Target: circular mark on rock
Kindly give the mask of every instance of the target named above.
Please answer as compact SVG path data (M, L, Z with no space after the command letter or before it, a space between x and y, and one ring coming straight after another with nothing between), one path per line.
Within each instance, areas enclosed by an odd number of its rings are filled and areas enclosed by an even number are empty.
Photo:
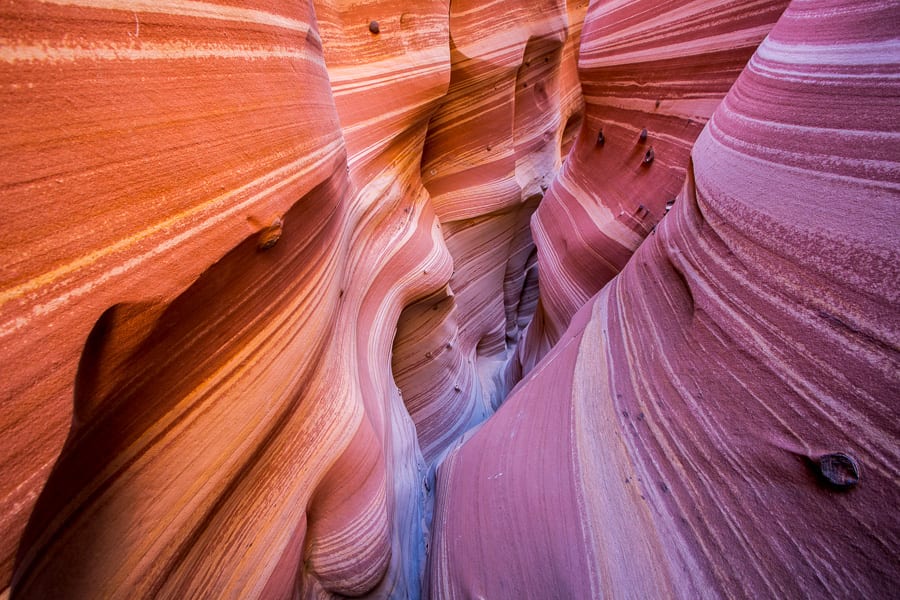
M642 143L646 142L646 141L648 137L648 131L646 128L642 128L642 129L639 135L639 142Z
M836 452L820 456L817 462L817 465L820 477L828 486L838 489L850 489L858 484L860 473L858 464L855 459L851 456L842 452Z
M605 142L605 139L602 128L598 133L597 141L597 145L599 146L603 146Z
M643 165L648 165L652 163L655 157L654 151L651 146L646 152L643 161Z
M257 243L258 250L263 251L270 249L278 242L282 234L283 222L281 219L276 217L271 224L260 232Z
M370 21L369 26L368 25L369 31L373 34L379 34L380 32L380 27L378 21L372 20L374 21Z

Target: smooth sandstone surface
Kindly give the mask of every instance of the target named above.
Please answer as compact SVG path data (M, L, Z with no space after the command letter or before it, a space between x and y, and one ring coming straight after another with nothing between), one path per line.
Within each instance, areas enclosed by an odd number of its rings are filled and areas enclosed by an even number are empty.
M898 333L898 170L897 71L896 6L889 3L792 2L696 139L677 201L615 278L573 315L558 343L514 391L498 412L440 466L429 584L435 597L655 597L892 597L899 587L900 521L892 507L898 499ZM587 61L588 27L582 40L582 61ZM581 130L594 141L596 129Z
M888 597L900 589L898 399L900 364L900 123L900 11L891 1L833 0L611 0L329 0L271 1L19 0L0 6L0 424L0 596L16 598L518 598L791 596Z
M699 133L788 3L784 0L747 3L727 0L702 2L678 1L661 3L649 1L597 2L591 6L582 39L578 65L586 107L577 139L536 214L533 225L540 274L540 305L526 344L519 346L521 369L527 372L559 339L575 312L624 267L634 251L662 218L685 179L690 151Z

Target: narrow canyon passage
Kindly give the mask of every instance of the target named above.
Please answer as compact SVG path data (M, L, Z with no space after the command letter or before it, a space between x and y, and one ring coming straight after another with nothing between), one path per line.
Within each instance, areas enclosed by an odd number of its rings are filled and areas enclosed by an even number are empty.
M900 220L896 208L900 192L900 8L886 0L347 0L253 1L25 0L0 8L0 165L0 354L4 441L0 449L0 598L537 598L892 597L900 587L900 431Z

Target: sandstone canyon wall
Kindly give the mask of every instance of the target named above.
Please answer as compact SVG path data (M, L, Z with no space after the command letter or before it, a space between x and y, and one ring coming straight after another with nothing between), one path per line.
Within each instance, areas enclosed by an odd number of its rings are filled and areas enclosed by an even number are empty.
M21 0L0 6L0 210L0 354L4 439L0 452L0 589L13 598L644 597L791 596L888 597L900 590L898 431L900 200L900 10L888 1L565 0L331 0L267 1Z
M430 582L437 597L893 597L899 588L900 521L891 509L898 499L898 250L898 166L897 8L884 3L792 2L700 132L676 113L657 118L656 160L642 168L637 129L675 92L665 82L661 105L620 93L615 107L603 91L617 82L597 66L616 62L593 44L592 33L628 25L626 6L638 14L655 2L608 4L626 12L609 25L606 4L592 5L584 30L580 65L588 104L587 119L564 168L535 217L544 325L558 341L493 417L441 465ZM746 39L756 20L739 17L730 25L721 16L674 7L671 21L706 38L711 30L690 27L716 16L721 37L694 50L720 53L722 38ZM692 56L693 68L711 85L700 96L723 90L719 66L732 64L728 53L721 58ZM687 54L684 35L658 15L657 26L672 33L671 50L661 36L659 54ZM660 220L676 167L687 171L668 216ZM638 73L658 56L629 48ZM643 231L615 217L644 218ZM652 179L638 169L664 170ZM673 153L683 164L662 163ZM593 201L594 219L581 206ZM600 127L609 141L597 145ZM557 337L550 326L569 327ZM685 149L699 132L689 158ZM585 306L570 300L592 296ZM631 122L621 140L613 136ZM473 513L484 526L471 527Z

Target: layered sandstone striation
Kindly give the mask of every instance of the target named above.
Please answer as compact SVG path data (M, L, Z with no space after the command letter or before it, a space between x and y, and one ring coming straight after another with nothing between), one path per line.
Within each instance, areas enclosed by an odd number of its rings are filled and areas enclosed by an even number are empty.
M541 277L539 310L529 331L529 341L519 347L519 365L525 373L558 341L576 311L622 269L635 250L666 213L684 181L691 148L701 130L787 4L787 0L748 3L723 0L702 2L596 2L591 6L581 44L578 67L587 109L575 144L536 213L533 228Z
M545 323L569 325L545 359L536 365L498 412L441 465L429 577L435 597L889 597L899 586L900 521L890 507L898 499L898 343L900 336L897 215L900 137L896 115L900 50L896 36L897 7L888 3L794 2L789 6L712 115L681 167L687 171L674 204L609 285L586 288L589 273L609 273L628 246L605 234L615 219L550 221L543 202L534 223L543 226L558 263L539 262ZM590 107L587 122L554 188L596 177L577 156L582 145L594 146L599 127L610 132L608 144L592 150L599 160L616 149L613 125L593 119ZM550 206L570 216L592 197L563 190ZM551 312L558 297L596 292L584 306ZM593 66L590 12L582 41L582 65ZM600 194L596 212L608 215L620 205ZM649 184L667 185L676 178L663 162L663 173ZM597 243L574 237L578 229L595 232ZM586 93L594 70L582 69ZM658 153L651 170L674 149ZM625 138L633 146L636 132L632 126Z
M297 2L25 0L0 8L0 217L0 398L5 442L0 450L0 588L13 598L250 597L527 597L888 596L899 587L898 448L900 162L898 9L890 2L819 0L592 1L304 0Z

